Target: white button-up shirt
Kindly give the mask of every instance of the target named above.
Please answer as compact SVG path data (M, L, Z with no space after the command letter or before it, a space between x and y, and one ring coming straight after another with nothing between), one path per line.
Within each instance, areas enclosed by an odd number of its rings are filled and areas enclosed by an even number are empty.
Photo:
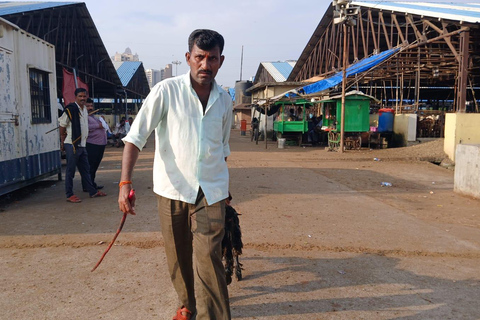
M86 142L88 135L89 130L88 123L88 111L85 106L82 108L75 102L79 110L80 115L81 139L79 146L82 147L86 147ZM65 139L64 143L68 144L72 144L72 127L71 122L66 112L65 111L59 119L59 125L66 128L67 135Z
M191 84L190 73L185 75L167 79L154 86L144 102L128 134L122 141L133 143L141 151L152 131L155 130L155 154L153 172L154 192L164 197L193 204L197 197L199 186L203 190L208 204L213 204L228 197L229 183L229 177L227 165L225 159L230 154L229 141L232 118L232 100L226 91L220 88L214 81L204 115L202 105Z

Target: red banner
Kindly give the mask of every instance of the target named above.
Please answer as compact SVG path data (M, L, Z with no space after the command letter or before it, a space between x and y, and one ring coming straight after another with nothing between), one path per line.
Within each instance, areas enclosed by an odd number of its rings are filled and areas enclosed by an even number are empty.
M63 85L62 90L64 102L65 106L75 101L75 94L74 94L76 87L73 73L70 72L63 68ZM77 84L78 88L84 88L88 91L88 85L85 83L77 76Z

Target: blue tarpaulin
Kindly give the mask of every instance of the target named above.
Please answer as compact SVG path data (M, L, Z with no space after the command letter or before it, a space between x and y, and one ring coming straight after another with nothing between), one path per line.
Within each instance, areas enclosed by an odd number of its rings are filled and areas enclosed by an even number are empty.
M295 99L299 97L318 93L329 89L341 83L343 79L343 72L338 72L330 77L305 86L290 90L267 100L261 100L256 103L259 105L263 105L269 101L272 102L277 101L285 97ZM353 64L347 68L346 73L347 77L356 75L370 70L400 50L402 47L396 47L380 53L363 59Z
M346 75L347 77L355 75L369 70L380 63L384 61L396 52L400 50L400 47L394 48L361 60L347 68ZM343 76L343 72L337 72L336 74L326 79L324 79L298 89L296 90L300 94L312 94L320 92L328 89L333 87L342 82Z

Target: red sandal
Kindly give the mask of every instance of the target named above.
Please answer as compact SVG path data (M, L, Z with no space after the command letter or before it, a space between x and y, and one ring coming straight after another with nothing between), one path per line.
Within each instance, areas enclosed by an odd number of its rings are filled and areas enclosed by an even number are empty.
M176 317L175 315L172 320L190 320L191 316L192 316L192 312L188 310L185 306L181 306L177 311Z
M90 196L90 198L103 197L107 195L107 194L101 191L97 191L97 193L94 193L96 194Z
M82 200L75 195L73 195L68 198L67 199L68 202L75 203L80 203L81 201Z

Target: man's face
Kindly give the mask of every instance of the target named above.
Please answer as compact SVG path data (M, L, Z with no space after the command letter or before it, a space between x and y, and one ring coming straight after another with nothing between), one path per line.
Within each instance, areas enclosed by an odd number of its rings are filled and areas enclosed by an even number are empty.
M190 67L191 73L191 77L193 81L202 86L206 85L210 85L213 81L219 69L222 65L224 60L224 56L220 54L220 48L217 46L210 50L203 50L197 47L196 43L190 52L186 52L186 57L187 63Z
M94 111L93 103L90 102L86 102L85 105L87 109L88 112Z
M86 92L81 92L77 94L75 98L76 103L81 106L84 106L86 102L87 96Z

